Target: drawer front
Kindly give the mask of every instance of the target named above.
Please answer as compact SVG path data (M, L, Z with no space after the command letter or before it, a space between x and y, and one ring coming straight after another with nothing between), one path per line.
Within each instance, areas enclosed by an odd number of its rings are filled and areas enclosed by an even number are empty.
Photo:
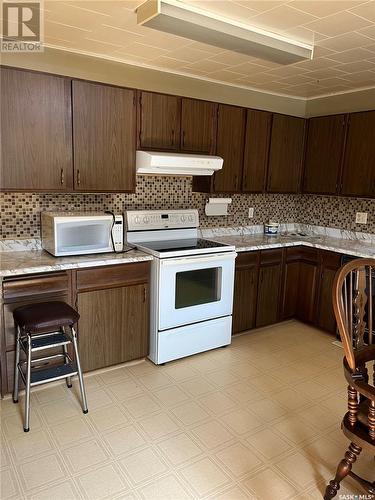
M30 295L39 296L54 294L65 293L69 290L70 282L70 274L67 272L60 273L37 275L25 278L19 278L4 280L3 285L3 296L5 301L9 299L16 299L29 298Z
M301 250L301 260L305 261L306 262L316 263L318 262L319 254L319 250L315 248L306 247L302 247Z
M257 265L259 261L259 252L257 251L253 251L249 252L246 252L240 253L237 255L235 263L236 269L243 268L252 267Z
M286 262L292 262L300 260L301 258L302 247L298 246L294 247L290 247L286 248Z
M148 282L149 278L150 261L135 263L125 264L78 270L76 279L77 289L79 291L94 289L110 288L120 286Z
M260 263L261 265L266 264L272 264L281 262L283 253L283 248L278 248L280 249L276 249L262 250L260 253Z
M341 268L341 263L342 255L331 251L327 251L323 250L321 252L321 260L324 266L331 267L337 270L340 266Z

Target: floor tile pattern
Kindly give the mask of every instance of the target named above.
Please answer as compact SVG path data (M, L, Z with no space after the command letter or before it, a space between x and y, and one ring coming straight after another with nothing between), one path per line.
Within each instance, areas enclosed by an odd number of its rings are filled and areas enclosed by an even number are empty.
M247 498L270 500L320 498L326 481L330 479L348 444L340 431L340 420L346 407L346 388L341 366L342 349L332 344L333 337L311 327L291 321L235 337L230 347L212 351L157 367L148 361L86 376L89 406L89 414L83 415L80 410L77 383L70 392L62 383L32 392L31 433L24 434L22 428L22 406L14 405L9 398L1 401L1 499L66 500L82 499L163 500L197 499L236 500ZM371 479L375 469L374 459L364 455L359 459L357 471ZM349 479L342 487L341 494L361 493Z

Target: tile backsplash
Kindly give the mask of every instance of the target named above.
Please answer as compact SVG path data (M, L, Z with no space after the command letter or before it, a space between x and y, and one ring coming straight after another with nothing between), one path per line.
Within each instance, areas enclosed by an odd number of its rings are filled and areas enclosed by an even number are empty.
M195 208L199 210L201 227L236 226L261 224L271 219L281 223L297 222L343 229L375 233L375 200L311 195L255 194L232 195L232 203L229 207L228 217L207 217L203 211L208 194L192 192L192 179L188 177L154 177L142 176L137 178L136 192L132 194L90 194L74 193L66 194L50 193L0 193L1 213L1 239L12 238L40 238L40 212L48 210L97 211L111 210L117 212L121 212L127 209L152 209ZM368 213L368 225L355 225L355 215L357 211ZM248 219L248 207L254 207L254 219Z

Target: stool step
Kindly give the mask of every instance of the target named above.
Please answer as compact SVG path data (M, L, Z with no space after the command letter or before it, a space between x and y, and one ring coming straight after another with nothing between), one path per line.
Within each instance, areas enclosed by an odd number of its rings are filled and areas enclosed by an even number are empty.
M37 337L32 337L31 344L31 350L34 351L66 345L71 343L71 339L64 333L54 333L54 334ZM24 342L24 346L26 349L26 342Z
M72 376L77 374L77 368L75 363L69 363L67 364L54 366L36 371L31 373L31 386L42 384L48 382L53 381Z

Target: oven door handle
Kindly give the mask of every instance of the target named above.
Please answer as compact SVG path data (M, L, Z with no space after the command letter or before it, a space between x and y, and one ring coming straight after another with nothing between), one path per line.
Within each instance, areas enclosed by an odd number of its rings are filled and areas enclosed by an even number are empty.
M169 267L184 264L190 264L195 263L193 264L209 263L217 261L217 262L234 261L237 255L237 252L224 252L219 254L212 254L205 256L197 256L174 258L161 260L161 265L164 267Z

